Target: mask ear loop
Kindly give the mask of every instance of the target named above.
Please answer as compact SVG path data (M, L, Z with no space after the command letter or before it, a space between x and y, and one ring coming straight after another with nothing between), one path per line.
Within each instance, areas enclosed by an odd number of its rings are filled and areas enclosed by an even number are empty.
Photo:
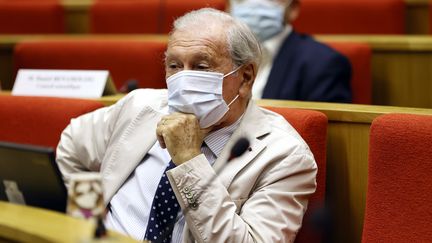
M239 95L238 93L235 98L227 105L229 107L238 99Z
M238 71L243 65L240 66L228 73L223 76L224 78ZM238 99L239 95L238 93L235 98L230 102L229 103L227 106L229 107Z
M232 74L238 71L243 65L240 66L233 70L223 76L223 78L224 78L231 75Z

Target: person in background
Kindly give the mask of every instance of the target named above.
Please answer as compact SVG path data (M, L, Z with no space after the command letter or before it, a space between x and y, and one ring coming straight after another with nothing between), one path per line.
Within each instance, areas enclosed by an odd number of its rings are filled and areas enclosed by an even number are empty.
M309 196L315 191L317 166L309 148L292 126L280 115L257 106L251 99L251 90L259 65L261 53L259 42L248 27L224 12L207 8L191 12L176 20L168 42L165 61L168 90L137 89L112 106L101 109L72 120L70 125L63 132L57 150L57 162L66 182L72 173L83 171L100 171L103 184L105 204L109 210L106 218L107 228L129 235L138 240L144 239L159 242L293 242L302 222ZM241 137L247 137L250 143L243 155L228 162L231 148Z
M263 47L263 62L254 84L253 93L254 98L282 99L310 101L337 102L350 103L352 99L350 83L351 77L351 66L348 59L329 47L316 41L308 35L300 34L295 31L291 24L299 15L300 7L299 0L230 0L230 11L233 16L247 24L258 37Z

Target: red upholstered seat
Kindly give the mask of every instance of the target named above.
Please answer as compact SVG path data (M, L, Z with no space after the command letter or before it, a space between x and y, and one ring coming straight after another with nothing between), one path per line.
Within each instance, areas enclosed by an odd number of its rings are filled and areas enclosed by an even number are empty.
M117 33L121 34L126 33L160 33L161 28L159 19L163 16L160 15L160 4L161 0L113 0L98 0L100 1L95 1L90 9L90 31L93 33Z
M300 16L294 23L295 28L300 32L315 34L405 34L405 16L406 6L404 0L301 0Z
M70 69L99 70L105 69L110 71L117 88L122 87L126 81L132 79L137 80L140 87L157 88L162 88L166 87L163 59L166 46L166 40L157 41L157 40L130 41L124 40L115 41L101 40L69 40L65 41L53 41L23 42L16 45L14 55L15 71L20 68L35 69Z
M171 31L173 20L192 10L207 7L211 7L223 10L225 9L225 0L163 0L98 0L92 5L90 12L90 24L92 33L142 33L165 34Z
M317 182L317 188L315 193L311 197L309 201L308 211L306 213L303 221L303 225L297 236L296 241L298 243L307 243L320 242L321 234L315 228L316 225L312 222L312 214L324 204L325 200L326 165L326 146L327 126L328 118L322 113L317 111L288 108L278 107L265 107L280 114L298 131L298 132L309 146L316 160L318 168L318 172L316 180Z
M353 103L358 104L372 104L372 83L371 62L372 56L371 49L368 45L364 43L334 42L327 42L327 44L333 48L340 53L346 56L349 60L351 64L352 68L352 76L351 83L352 95L352 99Z
M5 96L0 96L0 141L46 146L55 148L60 140L60 134L69 123L71 118L74 118L91 111L103 107L103 104L97 101L90 100L70 99L63 98L33 97Z
M432 116L428 116L405 114L389 114L380 116L373 121L370 132L368 187L366 201L366 206L362 242L368 243L373 242L390 242L394 243L419 242L432 242L432 192L431 188L432 184Z
M30 0L15 0L11 1L0 1L0 34L35 34L64 33L65 29L64 10L59 1L55 0L43 0L38 1Z

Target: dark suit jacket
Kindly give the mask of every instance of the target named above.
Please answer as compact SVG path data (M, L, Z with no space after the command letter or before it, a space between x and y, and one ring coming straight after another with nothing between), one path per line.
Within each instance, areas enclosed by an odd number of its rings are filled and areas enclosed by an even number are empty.
M352 98L350 82L351 78L351 66L349 60L344 56L329 47L314 40L309 36L299 34L293 31L285 40L274 60L267 83L264 89L263 98L274 99L283 99L313 101L338 102L351 102Z

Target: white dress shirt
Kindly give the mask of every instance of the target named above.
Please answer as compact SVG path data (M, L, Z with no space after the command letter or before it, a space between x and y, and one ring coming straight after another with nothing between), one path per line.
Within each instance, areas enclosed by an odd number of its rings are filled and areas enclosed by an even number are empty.
M171 159L167 150L161 148L158 142L156 142L127 180L114 196L110 202L110 209L106 218L106 227L132 237L138 240L143 240L146 232L150 210L156 190L162 175ZM213 164L221 152L223 148L241 121L241 118L233 124L208 134L204 140L205 145L200 149L210 163ZM182 242L183 230L185 222L182 212L180 210L174 228L171 242Z
M286 25L284 29L278 34L262 43L262 49L263 53L262 62L260 66L256 77L254 83L252 90L253 99L261 99L264 91L265 86L269 77L271 69L272 69L273 61L279 50L284 41L292 31L292 25Z

